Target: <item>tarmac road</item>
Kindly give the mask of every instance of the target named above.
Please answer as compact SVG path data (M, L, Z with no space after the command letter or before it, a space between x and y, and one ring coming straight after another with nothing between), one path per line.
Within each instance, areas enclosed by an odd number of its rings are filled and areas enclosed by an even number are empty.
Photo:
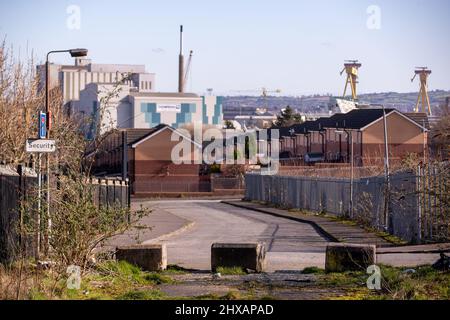
M161 201L148 201L142 203L161 215L161 211L193 223L190 227L165 239L150 239L143 243L166 243L168 252L168 263L178 265L185 268L201 270L210 270L210 263L211 245L215 242L265 242L267 250L267 271L271 272L279 270L300 270L308 266L317 266L323 268L325 263L325 250L327 242L325 238L318 234L311 225L263 214L257 212L228 205L216 200L163 200Z

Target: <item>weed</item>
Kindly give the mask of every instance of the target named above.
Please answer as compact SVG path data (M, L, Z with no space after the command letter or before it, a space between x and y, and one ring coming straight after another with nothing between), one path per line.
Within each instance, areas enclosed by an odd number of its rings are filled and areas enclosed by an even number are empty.
M325 272L325 270L317 267L306 267L308 268L304 268L302 272L304 274L324 274Z
M246 272L240 267L218 267L216 271L216 272L221 274L222 275L246 275Z

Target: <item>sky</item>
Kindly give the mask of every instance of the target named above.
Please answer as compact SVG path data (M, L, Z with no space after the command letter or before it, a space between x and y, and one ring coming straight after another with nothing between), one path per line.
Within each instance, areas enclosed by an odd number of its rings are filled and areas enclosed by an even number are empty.
M363 65L360 70L359 93L388 92L410 92L418 90L419 82L411 83L415 67L426 66L433 70L429 84L430 89L450 90L450 0L275 0L180 1L170 0L89 0L0 0L0 34L22 59L32 50L38 62L44 61L46 51L81 47L89 49L89 56L96 63L145 64L148 72L156 73L156 91L177 91L178 43L179 24L184 24L185 57L193 50L192 68L187 86L188 91L203 93L210 87L218 94L249 94L262 87L274 90L279 88L285 95L342 94L346 78L339 75L345 59L358 59ZM59 63L72 63L70 57L54 54L51 61Z

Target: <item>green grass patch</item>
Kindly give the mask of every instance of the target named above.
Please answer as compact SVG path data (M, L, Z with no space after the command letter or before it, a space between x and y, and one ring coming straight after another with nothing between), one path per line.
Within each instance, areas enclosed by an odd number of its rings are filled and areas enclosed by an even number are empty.
M164 284L172 284L176 282L169 275L162 272L146 272L135 266L123 261L118 262L114 261L108 261L98 265L93 269L82 275L80 290L68 289L66 283L66 278L56 279L52 278L51 273L48 273L46 278L42 280L38 289L32 288L29 294L29 298L34 300L49 299L78 300L112 300L116 299L139 300L146 300L163 299L162 294L155 288L159 285Z
M167 297L164 295L161 291L157 290L133 290L125 293L121 295L116 298L118 300L161 300Z
M370 228L369 228L366 230L373 232L378 236L391 243L398 245L407 245L408 243L408 242L402 239L390 234L386 232L377 231Z
M159 285L160 284L169 284L174 283L173 279L166 275L161 274L157 273L149 273L144 275L144 279L149 282Z
M247 273L240 267L218 267L216 271L216 272L221 274L222 275L246 275Z
M317 267L306 267L308 268L304 268L302 271L303 274L324 274L325 272L325 270Z
M185 274L189 272L190 271L182 267L175 265L168 265L166 270L165 270L161 273L166 274Z
M381 283L381 290L371 290L367 289L366 282L369 275L362 272L354 272L334 273L324 274L319 276L318 284L325 287L331 287L345 289L349 294L339 297L339 299L350 300L450 300L450 272L442 272L434 270L431 266L423 266L414 268L415 272L405 272L406 268L398 268L387 266L380 266L382 278Z

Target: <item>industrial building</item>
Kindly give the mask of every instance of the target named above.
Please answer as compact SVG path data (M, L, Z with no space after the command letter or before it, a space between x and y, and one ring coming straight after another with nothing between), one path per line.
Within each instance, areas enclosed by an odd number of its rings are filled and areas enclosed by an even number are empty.
M156 74L146 72L144 65L95 64L89 59L85 58L76 58L74 65L49 64L49 90L59 87L62 93L65 109L71 116L81 116L99 121L101 134L115 128L151 128L161 124L166 124L176 128L182 127L186 124L198 123L206 125L221 126L223 121L222 110L222 98L213 96L201 96L191 93L177 92L171 93L155 92ZM101 100L113 91L117 93L109 99L108 105L101 105ZM45 79L45 66L39 66L38 71L42 78ZM89 137L93 135L92 129L98 126L91 125L86 132Z

